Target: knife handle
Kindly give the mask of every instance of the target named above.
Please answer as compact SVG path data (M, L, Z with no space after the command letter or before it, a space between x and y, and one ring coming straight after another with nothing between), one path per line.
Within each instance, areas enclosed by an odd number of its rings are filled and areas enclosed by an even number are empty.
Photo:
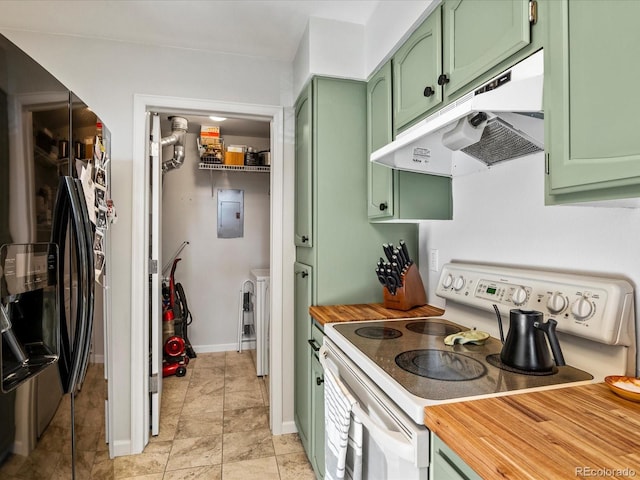
M407 263L411 263L412 261L409 254L408 249L405 242L402 240L401 239L399 243L407 262Z

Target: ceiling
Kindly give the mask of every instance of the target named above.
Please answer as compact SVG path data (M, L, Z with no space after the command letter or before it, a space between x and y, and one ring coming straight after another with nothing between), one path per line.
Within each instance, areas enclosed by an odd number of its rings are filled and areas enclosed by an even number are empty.
M171 113L160 113L161 125L161 131L163 135L168 135L171 130L171 124L170 117L176 115L186 119L188 122L188 133L200 134L201 125L212 126L219 126L221 136L240 136L266 138L270 138L270 120L263 120L243 118L237 117L233 118L227 116L223 122L213 121L207 116L188 115Z
M380 2L385 0L114 0L95 0L79 2L75 0L0 0L0 28L22 29L53 34L69 35L149 45L269 58L277 61L292 62L310 17L316 17L365 25ZM252 119L229 118L220 124L222 134L261 137L269 137L269 122ZM219 125L206 117L180 114L188 120L190 133L199 133L201 125ZM160 115L162 133L170 131L169 112Z
M56 34L62 34L144 44L264 57L286 62L292 62L310 16L365 25L381 0L147 0L95 0L79 2L75 0L1 0L0 5L0 27L23 29Z

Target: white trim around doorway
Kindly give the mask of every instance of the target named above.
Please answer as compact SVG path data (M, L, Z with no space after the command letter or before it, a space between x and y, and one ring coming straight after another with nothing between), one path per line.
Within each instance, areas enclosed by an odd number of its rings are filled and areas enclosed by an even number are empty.
M212 112L266 117L271 120L271 208L270 261L272 294L270 366L270 406L272 434L291 433L295 431L290 410L293 377L288 364L292 345L287 349L290 328L286 319L291 315L287 306L290 301L284 291L284 266L293 264L294 249L289 247L285 239L291 238L291 220L286 218L285 191L291 189L284 184L291 181L285 174L285 111L283 107L224 102L174 97L154 96L135 94L134 99L132 186L132 242L131 289L131 444L128 452L120 454L133 454L142 452L148 440L149 397L148 393L149 377L148 345L149 334L146 328L148 276L147 242L148 238L148 222L144 220L148 212L147 201L149 194L149 166L145 154L145 117L147 112L173 112L184 114L208 114Z

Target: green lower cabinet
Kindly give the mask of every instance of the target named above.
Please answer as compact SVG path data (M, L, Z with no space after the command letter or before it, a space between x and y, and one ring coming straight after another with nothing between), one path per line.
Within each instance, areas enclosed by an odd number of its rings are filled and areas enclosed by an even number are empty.
M454 452L435 434L431 432L431 444L430 448L431 462L429 474L430 480L482 480L482 478L478 475Z
M294 330L294 380L295 384L294 393L294 417L300 439L318 479L324 477L324 377L322 367L319 362L318 353L323 341L324 334L315 324L309 313L312 297L313 267L297 262L294 266L294 287L295 307Z
M294 319L294 417L300 439L306 451L309 452L311 447L311 391L310 387L311 363L310 347L308 342L312 334L312 321L308 311L312 300L312 267L296 262L294 266L294 300L295 304Z
M547 6L550 10L548 46L545 50L545 146L547 158L546 204L609 200L640 196L640 140L637 117L640 106L640 97L634 93L640 84L640 63L612 54L612 45L619 52L631 52L640 45L640 29L637 22L640 17L640 2L621 0L603 2L578 0L559 0L548 2Z
M324 377L322 365L320 363L318 353L315 349L322 344L322 333L316 326L312 327L314 344L312 348L311 369L311 385L312 393L311 397L312 433L312 449L311 462L317 478L324 478L325 468L325 422L324 399Z

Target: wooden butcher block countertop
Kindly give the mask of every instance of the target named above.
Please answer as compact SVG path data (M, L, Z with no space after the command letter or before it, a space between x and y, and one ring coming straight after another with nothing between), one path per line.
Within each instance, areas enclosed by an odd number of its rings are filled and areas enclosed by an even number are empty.
M327 323L346 322L361 320L396 319L437 316L441 316L444 312L442 309L428 305L417 307L407 311L396 310L385 308L382 303L377 304L362 304L340 305L316 306L310 306L309 311L310 315L322 325Z
M425 425L436 434L478 474L485 479L571 479L591 477L626 478L640 476L640 404L618 397L603 383L543 391L425 407Z

